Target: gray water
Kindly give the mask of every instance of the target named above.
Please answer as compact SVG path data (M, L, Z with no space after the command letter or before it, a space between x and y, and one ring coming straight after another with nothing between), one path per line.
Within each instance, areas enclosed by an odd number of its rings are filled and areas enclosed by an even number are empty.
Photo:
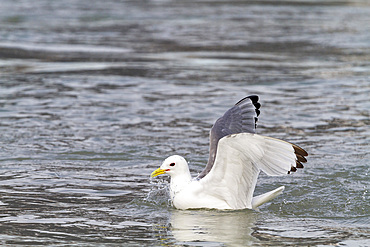
M88 1L66 0L62 1L0 0L0 237L2 245L105 246L117 245L142 246L370 246L369 176L370 106L370 4L367 0L329 1L158 1ZM189 161L194 176L202 170L208 158L208 133L214 121L236 102L249 94L259 94L262 106L258 126L258 133L296 143L306 149L310 155L304 169L285 177L271 177L261 174L256 191L256 195L285 185L285 193L256 211L178 210L171 207L166 188L168 178L149 179L150 174L168 155L181 154Z

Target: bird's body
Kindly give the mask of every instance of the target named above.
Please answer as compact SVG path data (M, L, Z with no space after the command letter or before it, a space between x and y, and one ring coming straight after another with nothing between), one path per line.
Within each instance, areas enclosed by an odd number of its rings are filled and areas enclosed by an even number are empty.
M262 171L271 176L284 175L303 167L302 162L306 162L307 152L295 145L281 140L254 134L260 105L257 96L249 96L240 101L220 118L216 122L211 131L210 138L210 158L205 170L192 180L187 162L183 157L176 155L168 157L158 169L152 173L152 177L165 173L171 176L170 189L171 199L174 206L179 209L203 208L226 209L241 209L248 208L253 209L274 198L284 190L284 186L259 196L253 197L253 193L257 182L258 174Z

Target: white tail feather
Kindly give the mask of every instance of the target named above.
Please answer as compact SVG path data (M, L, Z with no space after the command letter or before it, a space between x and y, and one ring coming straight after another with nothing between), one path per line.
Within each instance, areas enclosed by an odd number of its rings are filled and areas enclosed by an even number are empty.
M252 202L252 209L255 209L265 203L275 198L282 193L285 188L285 186L282 186L276 189L258 196L253 197Z

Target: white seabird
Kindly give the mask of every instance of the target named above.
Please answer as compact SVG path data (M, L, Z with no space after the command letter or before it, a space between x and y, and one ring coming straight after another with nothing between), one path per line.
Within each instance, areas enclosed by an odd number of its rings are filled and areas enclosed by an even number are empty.
M231 108L220 118L216 121L210 132L210 153L208 163L205 168L196 178L192 179L187 162L184 158L178 155L171 156L164 160L161 166L151 174L151 178L161 174L171 175L170 190L171 199L174 206L179 209L208 208L213 209L254 209L278 196L284 190L284 186L258 196L253 197L258 176L261 171L271 176L285 175L296 171L296 168L303 168L302 162L306 162L307 152L294 144L281 140L256 134L256 123L258 119L260 105L258 95L252 95L242 99Z

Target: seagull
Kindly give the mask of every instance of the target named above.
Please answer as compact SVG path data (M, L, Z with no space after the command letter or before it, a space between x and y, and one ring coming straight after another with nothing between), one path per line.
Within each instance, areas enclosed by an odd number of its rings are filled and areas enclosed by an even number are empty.
M257 123L261 105L257 95L251 95L242 99L220 117L211 128L210 137L209 159L205 169L195 178L191 177L187 161L179 155L173 155L164 160L161 166L150 174L152 178L162 174L170 175L170 193L172 204L176 209L218 209L223 210L256 209L263 204L275 198L283 192L284 186L258 196L253 196L258 176L261 171L270 176L276 176L289 174L303 167L302 163L308 162L305 158L308 154L305 150L294 144L278 139L256 134Z

